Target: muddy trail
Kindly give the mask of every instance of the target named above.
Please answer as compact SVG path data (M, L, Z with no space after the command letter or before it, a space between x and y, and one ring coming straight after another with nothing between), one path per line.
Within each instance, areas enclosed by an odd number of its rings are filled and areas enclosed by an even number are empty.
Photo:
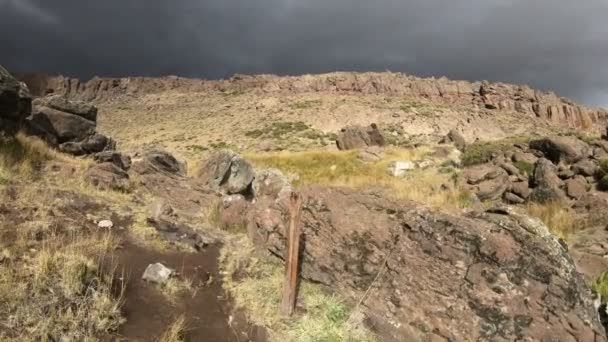
M183 316L186 321L184 341L215 341L240 342L245 341L262 342L267 340L265 332L258 328L250 326L241 314L233 315L233 305L223 290L219 270L219 244L210 245L197 253L174 251L159 251L142 247L126 240L120 249L115 252L115 259L119 270L123 271L127 280L124 295L123 313L127 321L121 327L117 334L108 339L114 341L159 341L162 335L179 316ZM148 265L159 262L175 270L180 279L190 279L192 289L176 295L166 295L160 287L142 280L141 276Z

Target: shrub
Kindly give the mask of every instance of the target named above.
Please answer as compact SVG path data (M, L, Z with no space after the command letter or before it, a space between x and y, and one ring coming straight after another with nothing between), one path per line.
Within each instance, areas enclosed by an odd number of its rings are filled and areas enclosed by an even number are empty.
M601 296L602 301L605 302L608 300L608 272L602 272L594 282L593 281L592 288L593 292Z
M608 157L607 159L601 159L599 163L601 173L602 171L602 176L608 174Z
M608 191L608 174L607 174L603 176L598 183L598 186L599 190L604 191Z

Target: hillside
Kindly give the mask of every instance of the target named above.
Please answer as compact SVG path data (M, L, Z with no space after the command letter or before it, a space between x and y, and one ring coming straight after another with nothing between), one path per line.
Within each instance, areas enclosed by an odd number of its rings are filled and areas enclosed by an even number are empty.
M238 75L228 80L211 81L173 77L155 78L138 77L114 79L94 78L86 82L60 76L22 75L20 79L27 83L33 95L62 94L69 98L95 102L100 108L100 130L116 137L125 148L144 143L161 144L176 152L189 155L219 146L227 146L241 151L276 149L300 150L312 147L333 146L332 136L344 126L353 124L364 125L375 122L402 143L416 143L436 140L451 129L457 129L469 140L494 140L514 135L581 129L591 134L597 134L608 120L608 111L583 106L549 92L538 91L528 87L500 83L453 81L445 79L424 79L397 73L338 73L285 77L269 75L249 76Z
M606 341L608 286L608 137L606 111L584 107L555 95L515 85L422 79L392 73L339 73L301 77L238 76L226 81L204 81L171 77L78 80L38 75L22 76L30 89L0 66L0 303L0 340L105 341L224 341L289 342L332 341L365 342L438 341ZM296 257L295 272L291 288L286 278L286 264ZM288 250L292 238L300 238L299 248ZM285 288L295 301L285 301Z

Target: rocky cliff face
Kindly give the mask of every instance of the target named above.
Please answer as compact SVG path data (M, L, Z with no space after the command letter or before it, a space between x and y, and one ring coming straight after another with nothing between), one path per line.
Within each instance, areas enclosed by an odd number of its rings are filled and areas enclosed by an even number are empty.
M27 84L34 95L41 96L50 93L58 93L74 99L89 101L106 101L122 95L137 95L176 90L184 92L225 91L250 91L264 93L356 93L395 96L425 100L452 106L464 106L494 111L517 112L544 119L551 123L580 128L600 127L608 121L608 111L579 105L568 99L560 97L551 92L535 90L527 86L500 83L457 81L440 78L419 78L399 73L359 73L342 72L326 74L282 77L272 75L262 75L252 76L236 75L229 80L211 81L181 78L173 76L158 78L131 77L127 78L94 78L86 82L62 76L52 76L36 74L21 75L20 79Z

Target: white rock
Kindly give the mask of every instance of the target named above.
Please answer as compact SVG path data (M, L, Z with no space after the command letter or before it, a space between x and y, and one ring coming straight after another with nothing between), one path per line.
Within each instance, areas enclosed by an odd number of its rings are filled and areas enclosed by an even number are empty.
M407 171L410 171L415 169L416 168L416 164L414 162L410 161L395 161L390 164L388 170L391 175L395 177L400 177L405 175Z
M418 161L417 164L418 168L425 169L430 167L434 165L434 161L429 159L424 159L426 160Z
M148 265L141 279L154 283L163 284L167 283L174 271L160 263L155 263L157 264L152 264Z
M98 227L102 229L109 229L113 228L113 222L110 220L100 220L102 221L98 222Z

